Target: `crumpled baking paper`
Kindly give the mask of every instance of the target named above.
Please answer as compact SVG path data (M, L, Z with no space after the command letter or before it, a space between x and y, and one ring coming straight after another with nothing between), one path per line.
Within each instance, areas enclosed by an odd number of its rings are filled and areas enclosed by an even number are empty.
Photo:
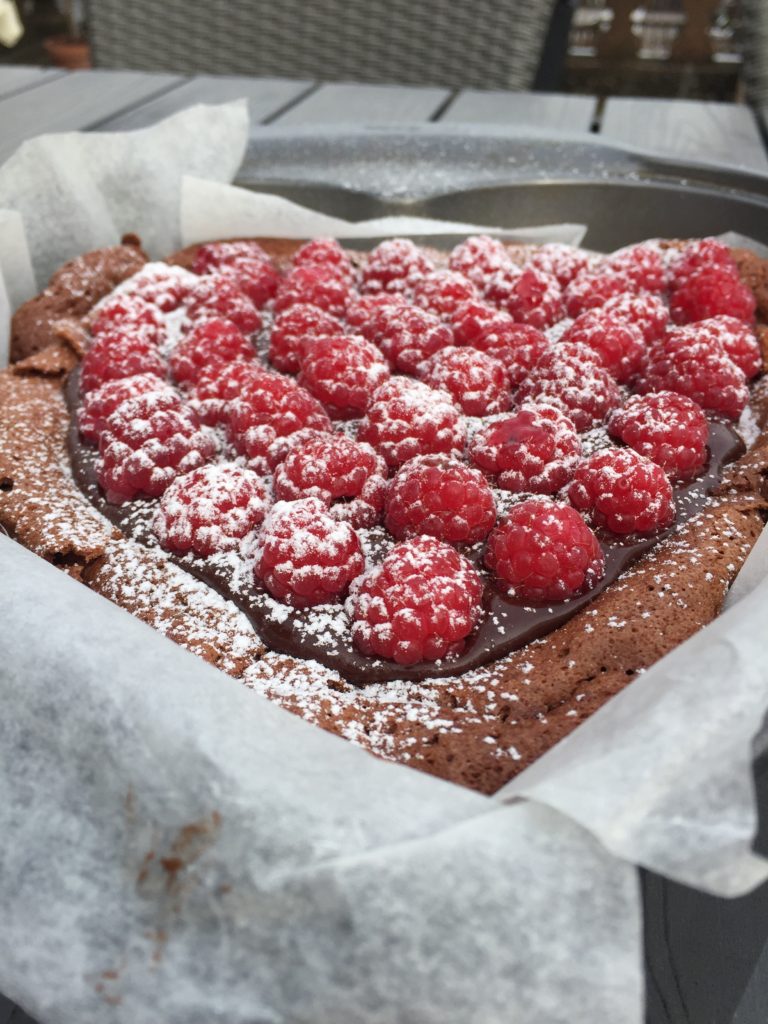
M725 896L746 891L768 875L765 862L748 851L756 822L751 790L750 744L768 704L768 668L762 668L761 619L768 554L763 538L748 560L739 605L637 680L571 736L491 799L386 762L290 716L222 675L0 535L0 829L0 988L46 1024L213 1024L379 1024L642 1023L643 978L636 863ZM376 233L376 225L339 224L283 201L204 181L181 159L167 173L177 184L186 169L180 222L166 223L166 236L186 241L242 234ZM139 230L155 212L140 176L155 167L157 147L168 153L162 125L130 136L133 193L149 198L134 211L119 177L105 175L81 225L72 214L67 255L116 239L108 231ZM22 200L37 192L37 204L10 202L0 168L0 204L22 212L35 271L45 272L40 248L46 236L33 214L72 185L66 173L23 163ZM467 232L472 227L394 219L378 225L380 233ZM241 139L234 115L228 140L233 155ZM185 114L167 121L183 137Z

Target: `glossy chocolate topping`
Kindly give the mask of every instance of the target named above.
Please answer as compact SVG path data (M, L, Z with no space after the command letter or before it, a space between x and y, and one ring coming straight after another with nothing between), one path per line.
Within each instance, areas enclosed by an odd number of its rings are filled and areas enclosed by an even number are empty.
M594 588L581 596L545 605L525 606L500 592L482 567L480 546L465 552L487 579L483 617L459 656L442 662L423 663L407 667L361 655L353 645L348 629L338 629L339 618L324 609L297 610L278 605L254 580L250 571L245 579L238 578L229 560L167 555L175 563L239 606L268 647L298 658L313 659L333 669L354 685L400 680L416 680L454 676L489 663L559 627L588 604L635 561L703 509L721 479L724 465L738 458L745 450L742 440L730 425L712 420L709 437L710 460L704 472L692 482L674 488L677 516L673 526L650 537L619 538L606 532L598 535L605 556L606 574ZM143 543L156 544L149 528L155 501L139 500L116 506L106 501L96 480L96 450L81 441L76 424L79 373L73 370L66 392L72 420L68 437L74 480L93 505L127 535Z

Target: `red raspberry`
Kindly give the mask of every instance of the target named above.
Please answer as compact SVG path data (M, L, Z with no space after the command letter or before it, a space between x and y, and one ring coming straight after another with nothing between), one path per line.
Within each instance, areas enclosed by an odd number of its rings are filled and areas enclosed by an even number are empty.
M485 235L469 237L454 248L450 254L449 263L450 269L463 275L484 292L493 276L509 262L509 254L502 242Z
M466 415L479 417L506 411L511 403L508 375L503 364L496 359L476 349L450 346L438 352L420 366L419 375L427 384L436 389L442 388L449 392L456 403Z
M707 457L708 424L702 408L686 396L668 392L659 392L642 396L636 395L629 398L625 405L611 414L607 424L610 434L657 464L674 480L687 480L697 475L704 467Z
M555 277L563 288L580 273L592 263L592 257L584 250L560 243L545 243L533 251L526 261L526 265L530 265L547 274Z
M511 263L502 269L492 278L486 291L486 297L512 316L515 321L541 329L551 326L564 316L562 291L556 278L530 265L522 269Z
M154 263L143 266L142 270L120 285L120 295L139 298L164 312L172 312L183 305L196 281L196 276L181 267L162 263Z
M531 497L515 505L507 517L489 536L484 562L496 575L503 589L520 601L537 602L562 601L591 589L605 574L605 559L597 538L574 508L540 497Z
M494 477L497 486L508 491L551 494L561 489L570 478L581 454L581 444L572 421L555 407L531 404L523 406L515 412L483 425L470 441L469 454L472 461L484 471Z
M414 289L414 303L443 319L450 320L458 307L466 302L479 299L479 292L473 283L463 275L457 272L448 270L437 270L420 280Z
M440 454L419 456L407 462L399 469L392 482L385 506L385 525L391 534L398 539L426 534L454 544L474 544L486 536L496 522L496 510L493 495L484 477L480 472L449 456Z
M339 277L351 283L354 278L354 269L349 256L342 246L335 238L319 238L306 243L297 250L292 259L292 267L307 266L313 266L321 269L325 272Z
M569 351L572 343L561 343L545 354L530 374L519 387L516 397L518 402L530 401L554 405L570 417L579 433L588 430L602 422L610 411L622 402L616 383L607 371L593 362L594 357L589 350L581 351L586 347L573 345L577 352Z
M633 282L636 288L651 292L665 291L668 283L668 273L659 249L651 243L639 243L618 250L606 258L604 265L608 269L626 274Z
M89 442L98 443L99 437L106 427L106 421L122 402L140 395L160 391L175 394L170 385L153 374L144 373L106 382L97 388L88 392L83 399L77 414L79 431L82 437ZM180 405L182 399L177 397Z
M182 554L190 552L202 557L237 548L239 541L253 530L263 521L268 505L268 488L264 480L251 470L229 463L217 465L208 464L176 478L163 493L153 520L152 528L163 547Z
M244 335L248 336L260 330L262 325L261 317L251 301L237 286L233 279L223 272L201 276L193 288L187 300L187 312L192 323L200 319L221 318L230 320Z
M174 379L180 383L195 383L203 371L216 365L223 365L241 360L254 359L255 351L251 344L231 321L223 319L212 319L200 322L180 340L169 356L169 365Z
M390 468L395 468L417 455L438 453L461 452L465 444L466 429L461 416L447 393L434 390L422 383L408 378L398 377L387 382L377 389L358 430L358 440L371 444L384 458Z
M323 434L313 433L292 447L275 472L274 481L276 497L281 500L294 500L310 496L319 498L330 507L330 514L336 519L342 520L357 528L371 527L377 522L383 507L387 486L387 467L382 457L369 445L354 441L340 433Z
M310 497L299 501L275 503L265 521L257 542L254 573L274 598L295 607L305 607L332 602L342 595L352 581L364 571L365 561L358 536L350 525L333 519L320 499Z
M357 418L365 412L377 387L390 377L390 372L386 361L377 348L361 336L337 334L317 338L305 351L300 361L301 369L298 380L312 394L323 403L332 418L339 419Z
M268 356L271 363L280 371L288 373L298 373L301 353L304 345L323 335L343 333L343 324L339 319L315 306L300 303L290 307L276 316L271 330Z
M138 495L159 497L175 478L204 464L217 453L214 435L205 427L200 427L197 418L189 408L180 405L178 396L173 392L162 391L146 393L123 402L109 417L99 440L100 457L98 471L98 480L109 502L118 504L132 499Z
M673 290L670 299L670 310L673 321L679 324L686 324L722 315L730 316L752 324L755 318L756 300L750 288L733 275L729 268L721 266L703 267L692 273L677 287Z
M457 310L453 320L453 326L455 343L477 349L501 362L507 371L512 389L518 386L550 346L548 339L539 329L529 325L516 323L511 316L490 306L477 303L468 303Z
M590 512L595 525L619 534L649 534L670 526L675 517L675 506L671 485L662 468L630 448L606 448L584 459L577 469L567 491L569 500L578 510Z
M382 309L378 319L382 326L376 341L392 368L407 373L416 373L418 365L437 351L453 344L453 333L450 327L442 322L432 314L414 307L395 307Z
M203 424L213 425L226 422L229 402L240 394L249 382L258 381L269 372L254 360L249 359L228 363L216 363L202 370L194 387L190 403Z
M578 316L561 337L561 343L572 342L584 345L595 352L604 368L620 383L626 383L638 372L644 351L644 342L643 335L639 327L616 316L605 312L603 307L586 311Z
M648 293L633 294L623 293L607 300L599 309L603 312L640 327L645 343L649 344L663 337L670 320L668 307L658 296Z
M587 309L600 307L609 299L623 293L634 293L638 290L629 276L625 273L600 267L583 271L567 286L564 292L565 309L568 316L574 318Z
M160 345L164 339L165 331L162 319L156 307L137 296L118 293L99 305L94 312L90 329L94 337L107 333L129 334L154 345Z
M272 457L270 451L278 440L304 428L326 431L331 429L330 420L320 403L307 391L290 378L271 373L264 372L245 381L243 390L228 403L229 434L237 449L249 459L256 460L258 469Z
M200 245L196 251L192 266L193 273L200 275L207 274L223 266L231 265L242 259L259 261L265 263L271 263L270 258L262 246L254 240L232 240L234 241L214 242Z
M689 397L707 411L719 414L731 419L738 419L750 396L744 373L729 357L718 343L702 334L697 334L687 329L678 329L671 332L649 352L637 388L642 392L672 391Z
M738 276L738 269L732 255L730 247L711 236L703 239L691 241L676 256L673 260L673 269L676 284L680 284L692 274L703 268L721 267L730 271L734 277Z
M99 387L105 382L144 373L148 373L164 379L167 373L167 366L154 343L128 333L115 331L98 335L82 359L80 370L80 391L84 394Z
M762 351L752 326L734 317L726 316L719 316L691 324L686 329L696 336L704 335L719 345L736 365L742 370L747 378L751 379L763 369Z
M317 307L332 315L342 317L350 297L350 290L347 282L325 268L310 264L306 264L293 269L280 283L276 295L274 309L278 313L300 303Z
M483 580L470 562L449 545L434 538L422 536L396 545L380 564L353 585L348 604L353 642L366 655L386 658L402 665L410 665L425 661L435 661L458 654L463 650L464 641L479 621L482 611Z
M363 271L361 291L365 293L391 292L409 294L419 281L435 269L434 264L425 252L408 239L396 238L383 241L371 251Z
M385 324L381 319L381 311L395 307L403 309L408 306L407 300L397 293L377 293L363 296L354 296L347 305L346 318L348 326L364 336L368 340L376 343L379 335Z

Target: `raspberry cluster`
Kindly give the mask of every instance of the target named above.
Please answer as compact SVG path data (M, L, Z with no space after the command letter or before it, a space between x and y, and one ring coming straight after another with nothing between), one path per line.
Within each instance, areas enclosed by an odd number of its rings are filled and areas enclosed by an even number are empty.
M742 283L728 246L707 238L676 249L646 241L601 258L569 245L509 246L488 236L472 236L455 247L446 261L405 239L386 239L364 257L327 238L305 243L279 268L255 241L216 242L197 247L190 270L151 263L96 307L88 322L92 341L81 363L78 426L83 440L98 447L97 478L109 502L155 501L152 526L159 544L180 556L203 559L233 551L248 562L256 583L277 601L298 608L345 602L351 639L362 653L406 665L452 657L464 649L481 619L488 586L520 604L549 604L587 593L605 576L605 546L615 537L660 535L676 521L674 485L701 475L708 461L709 416L736 419L748 403L748 382L763 369L752 291Z

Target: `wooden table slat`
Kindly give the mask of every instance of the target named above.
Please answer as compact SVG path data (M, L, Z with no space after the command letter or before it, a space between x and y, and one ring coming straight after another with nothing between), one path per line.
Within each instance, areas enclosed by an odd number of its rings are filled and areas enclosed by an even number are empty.
M19 92L42 84L54 78L63 76L64 72L56 69L19 65L2 65L0 69L0 97Z
M274 122L281 126L330 123L353 123L363 126L386 123L421 122L430 120L450 97L450 90L439 88L360 84L334 83L321 85L307 97L289 109Z
M117 71L77 71L0 100L0 162L8 158L23 141L39 134L90 128L104 119L168 89L180 81L179 76Z
M144 127L195 103L221 103L243 97L248 100L250 118L253 124L258 124L275 114L310 90L312 82L299 80L255 78L240 76L197 76L192 79L180 82L178 86L125 112L109 118L97 125L100 130L126 130Z
M597 102L594 97L568 94L471 90L463 90L452 102L439 118L440 122L461 123L480 123L513 126L531 126L546 130L578 132L586 132L590 130L595 113Z
M696 160L706 160L764 172L768 170L768 160L754 115L748 107L734 104L683 100L659 100L639 98L612 98L606 102L600 128L602 137L667 155Z

